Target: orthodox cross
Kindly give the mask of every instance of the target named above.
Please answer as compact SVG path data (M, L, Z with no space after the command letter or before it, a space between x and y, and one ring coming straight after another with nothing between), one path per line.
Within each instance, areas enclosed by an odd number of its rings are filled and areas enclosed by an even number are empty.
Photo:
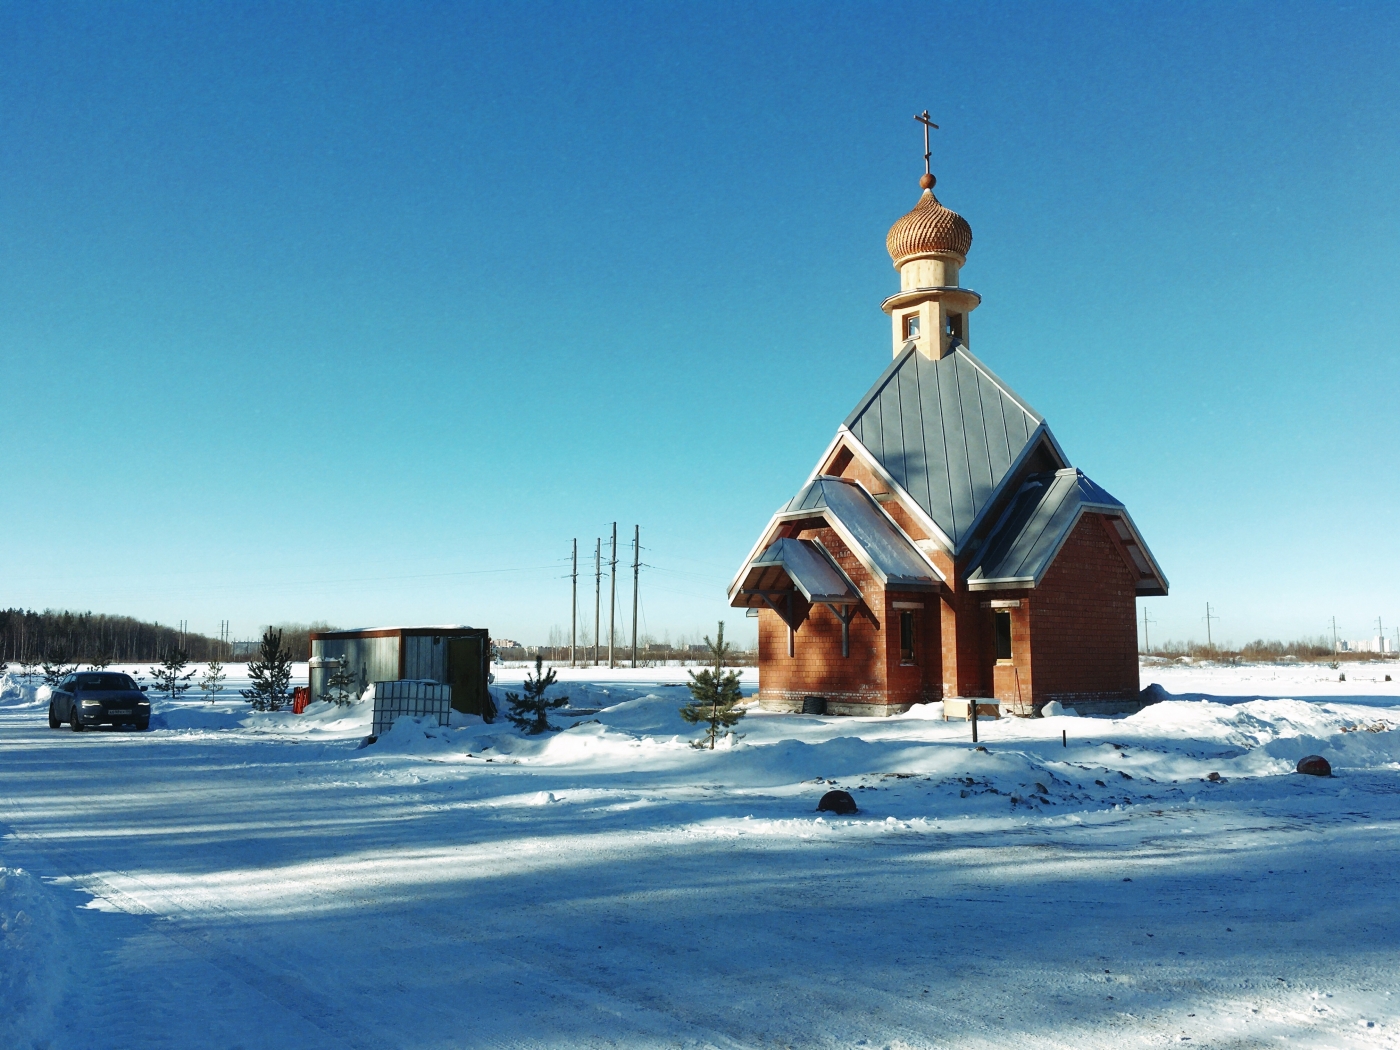
M929 133L929 129L936 129L940 127L931 121L929 113L926 109L922 114L913 116L915 120L923 125L925 151L924 155L926 166L926 174L931 174L930 160L931 152Z

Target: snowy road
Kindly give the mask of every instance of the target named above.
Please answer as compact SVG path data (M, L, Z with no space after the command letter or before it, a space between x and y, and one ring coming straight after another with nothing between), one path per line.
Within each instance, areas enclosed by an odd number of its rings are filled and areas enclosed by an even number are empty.
M164 704L152 733L50 731L36 703L0 704L0 916L6 928L0 1046L65 1048L192 1047L760 1046L981 1047L1266 1046L1400 1046L1400 836L1400 690L1368 679L1335 686L1291 668L1147 673L1174 692L1312 698L1229 704L1170 701L1131 718L983 722L984 753L972 750L964 725L923 717L876 720L750 715L741 744L712 754L690 750L675 710L683 690L640 679L566 683L577 703L603 707L596 719L540 742L480 723L431 732L407 723L364 750L365 713L255 716L233 702ZM835 785L850 788L863 810L856 818L817 818L815 800ZM1339 776L1328 781L1285 772L1310 751L1329 756Z

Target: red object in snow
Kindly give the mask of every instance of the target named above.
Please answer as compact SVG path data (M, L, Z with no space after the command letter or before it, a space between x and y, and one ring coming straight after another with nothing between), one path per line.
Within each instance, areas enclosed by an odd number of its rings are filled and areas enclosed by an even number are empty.
M309 687L295 687L293 691L293 696L292 713L299 714L303 713L310 700L310 692Z

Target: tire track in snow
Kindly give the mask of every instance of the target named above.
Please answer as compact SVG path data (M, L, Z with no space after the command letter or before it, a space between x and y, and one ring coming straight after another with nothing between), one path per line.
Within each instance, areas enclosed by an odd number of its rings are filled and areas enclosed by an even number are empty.
M267 955L249 954L232 946L227 939L215 938L185 907L144 885L130 873L115 873L141 887L140 897L121 888L107 878L83 870L60 844L39 832L19 830L15 818L28 825L29 815L13 799L4 815L10 841L21 843L43 863L25 865L33 872L47 878L62 877L125 915L142 920L150 933L185 950L244 987L248 998L265 1000L303 1020L331 1041L326 1045L361 1050L390 1050L398 1044L386 1042L352 1026L317 989L307 983L298 972ZM145 1027L131 1043L110 1042L129 1027L132 982L124 976L120 959L112 958L103 963L96 974L98 993L89 996L78 988L70 990L70 998L79 996L94 1014L106 1046L155 1046L151 1039L163 1039L162 1029ZM205 995L201 1002L212 1003L216 997ZM160 904L149 904L142 896Z

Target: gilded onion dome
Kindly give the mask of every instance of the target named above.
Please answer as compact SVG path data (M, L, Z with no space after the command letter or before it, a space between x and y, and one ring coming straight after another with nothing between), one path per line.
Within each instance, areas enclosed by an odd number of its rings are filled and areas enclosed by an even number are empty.
M936 253L951 253L965 257L972 242L972 232L966 220L940 203L932 191L933 178L926 175L922 181L926 188L914 209L899 219L891 228L887 237L887 249L897 269L909 258Z

